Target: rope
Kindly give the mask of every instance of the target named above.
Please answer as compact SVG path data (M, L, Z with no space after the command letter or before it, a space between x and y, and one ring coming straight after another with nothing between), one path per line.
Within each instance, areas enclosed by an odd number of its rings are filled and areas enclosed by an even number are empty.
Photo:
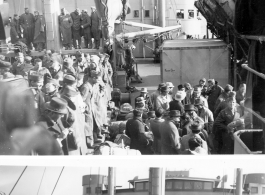
M39 192L43 179L44 175L46 171L46 167L45 167L41 180L38 190L37 195L39 194Z
M18 183L24 173L27 168L27 166L26 166L19 177L15 184L11 190L9 194L10 195L11 195L14 189Z
M51 195L53 195L55 189L57 185L62 173L64 169L64 167L63 167L58 178L54 187Z

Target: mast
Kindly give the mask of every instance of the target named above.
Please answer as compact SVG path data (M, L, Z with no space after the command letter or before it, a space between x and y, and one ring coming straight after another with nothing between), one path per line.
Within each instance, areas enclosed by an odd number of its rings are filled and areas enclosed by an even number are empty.
M108 170L108 195L114 195L115 193L115 168L113 167L109 167Z
M236 194L234 195L242 195L243 187L243 170L241 168L237 168L236 173Z

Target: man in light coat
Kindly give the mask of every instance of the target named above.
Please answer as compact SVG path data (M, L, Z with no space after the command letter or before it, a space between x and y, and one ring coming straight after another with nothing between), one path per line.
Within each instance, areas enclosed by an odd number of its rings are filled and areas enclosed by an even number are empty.
M96 7L92 6L91 9L91 24L92 22L91 28L92 36L94 39L95 49L99 49L100 44L101 28L102 21L97 12Z
M196 100L195 101L195 106L197 107L198 111L197 115L201 118L203 119L204 123L204 127L208 133L211 133L212 131L213 123L214 121L213 114L209 109L205 107L202 100L198 99Z
M180 142L180 138L179 131L176 125L177 122L179 122L181 114L180 113L178 110L174 110L170 111L170 117L165 120L160 126L161 140L161 154L166 155L170 155L179 154L181 145Z
M66 9L64 8L61 9L61 14L58 16L59 20L59 27L62 43L66 50L71 50L72 48L72 30L71 28L73 24L73 21L71 17L67 12L66 14Z

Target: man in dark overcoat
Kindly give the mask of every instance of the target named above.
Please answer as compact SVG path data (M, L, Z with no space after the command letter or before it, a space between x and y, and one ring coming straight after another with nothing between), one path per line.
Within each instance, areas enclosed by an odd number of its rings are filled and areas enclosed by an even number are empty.
M208 105L210 110L214 113L215 109L214 111L215 104L218 98L221 94L223 92L223 88L217 84L215 84L215 80L213 79L208 79L208 87L206 93L206 94L208 97L207 102L208 100Z
M92 48L91 33L91 17L88 15L87 10L83 10L82 14L81 25L81 33L84 38L85 46L85 48L91 49Z
M38 11L36 11L34 12L35 18L35 26L34 37L34 41L33 41L35 45L37 51L42 51L44 49L46 41L45 26L46 26L45 19L43 15L40 15Z
M25 8L25 13L20 16L20 24L23 30L23 37L26 41L27 47L30 49L32 49L32 45L34 37L35 20L35 18L33 14L31 13L29 13L29 9L27 8Z
M70 14L73 21L72 30L73 44L75 49L81 49L81 13L80 9L77 8L75 11Z
M71 50L72 46L72 30L71 28L73 24L73 21L71 17L67 12L66 14L66 9L64 8L61 9L61 14L58 16L59 20L59 28L62 41L62 43L66 50L69 49Z
M148 138L145 133L145 125L142 120L142 117L143 111L139 109L135 109L133 112L133 118L129 119L126 124L126 135L131 138L131 142L130 147L132 149L140 150L141 154L150 154L149 147L148 148L149 143Z
M101 28L102 21L97 12L96 7L92 6L91 9L91 30L92 36L94 39L95 49L99 49L100 44Z
M19 23L19 16L16 14L14 14L14 17L10 25L11 29L10 27L10 31L11 43L14 44L19 40L20 37L21 39L21 31Z

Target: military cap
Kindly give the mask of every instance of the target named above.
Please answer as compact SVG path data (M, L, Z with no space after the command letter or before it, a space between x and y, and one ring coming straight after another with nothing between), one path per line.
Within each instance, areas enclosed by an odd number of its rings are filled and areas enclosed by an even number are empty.
M171 110L169 113L170 117L180 117L181 115L180 111L178 110Z
M233 89L233 87L231 85L227 84L224 89L226 91L232 91Z
M68 110L67 112L67 101L61 98L55 97L53 97L50 102L45 103L44 107L46 108L44 109L50 110L50 111L62 114L67 114Z

